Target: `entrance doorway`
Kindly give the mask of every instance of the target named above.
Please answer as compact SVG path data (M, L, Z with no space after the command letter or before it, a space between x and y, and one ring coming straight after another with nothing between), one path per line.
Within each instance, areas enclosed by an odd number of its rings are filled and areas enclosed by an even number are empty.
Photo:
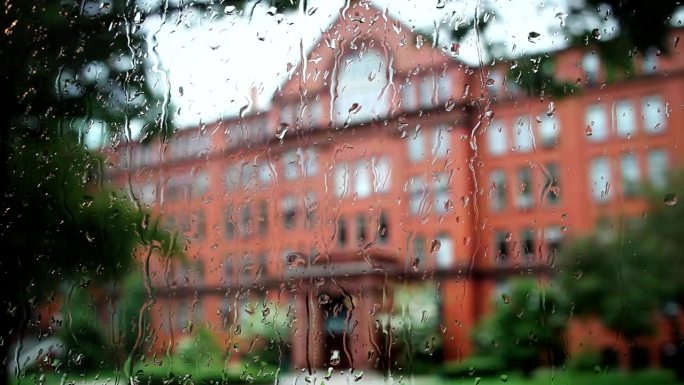
M351 365L348 352L350 352L349 341L349 323L347 319L349 307L344 297L340 296L331 298L328 302L322 305L323 327L324 325L324 361L326 366L335 368L336 370L349 368Z

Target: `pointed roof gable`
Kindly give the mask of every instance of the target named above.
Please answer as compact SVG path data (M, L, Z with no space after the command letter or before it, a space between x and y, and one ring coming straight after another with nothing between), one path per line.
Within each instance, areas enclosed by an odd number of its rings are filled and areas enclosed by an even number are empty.
M331 81L344 66L344 61L348 56L363 54L370 50L376 50L386 61L391 69L391 78L398 77L402 78L426 70L442 71L449 64L455 67L466 68L465 64L461 63L429 44L424 44L419 49L416 45L414 33L409 26L390 16L384 11L362 1L353 1L350 6L342 10L328 30L324 32L307 56L305 61L298 64L291 76L274 96L274 100L288 100L299 99L300 91L311 97L322 92L330 93ZM305 75L302 82L301 73Z

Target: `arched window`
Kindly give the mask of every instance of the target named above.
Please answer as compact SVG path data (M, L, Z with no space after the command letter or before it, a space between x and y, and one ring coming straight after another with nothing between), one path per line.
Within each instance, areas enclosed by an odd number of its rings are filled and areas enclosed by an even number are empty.
M388 82L386 62L379 52L373 51L367 51L358 56L349 57L340 70L336 89L337 95L335 102L335 122L340 123L348 122L356 123L370 120L374 117L383 116L387 114L389 106L388 92L384 89Z

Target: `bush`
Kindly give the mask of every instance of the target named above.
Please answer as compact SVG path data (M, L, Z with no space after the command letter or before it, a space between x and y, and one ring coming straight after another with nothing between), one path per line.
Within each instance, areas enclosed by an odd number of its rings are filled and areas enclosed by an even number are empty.
M141 385L228 385L255 384L274 384L277 368L269 366L233 368L226 369L218 365L213 365L205 367L194 368L181 364L172 366L167 365L159 366L147 366L137 371L136 375L137 383Z
M505 361L501 358L496 356L472 356L460 362L454 363L445 363L440 372L443 377L452 378L462 378L475 376L482 377L489 377L497 375L504 371L506 367Z
M569 359L567 365L568 369L579 371L593 371L601 367L602 359L600 352L589 350L584 350L576 354Z
M500 356L508 369L520 370L528 377L534 369L543 364L542 357L552 351L555 363L564 361L563 337L568 318L567 301L560 291L552 286L542 287L532 280L523 279L512 282L510 290L502 296L494 311L474 328L472 335L478 356Z

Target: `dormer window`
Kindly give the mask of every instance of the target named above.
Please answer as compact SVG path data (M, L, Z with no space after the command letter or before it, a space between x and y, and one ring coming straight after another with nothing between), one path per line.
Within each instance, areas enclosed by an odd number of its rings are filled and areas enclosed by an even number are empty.
M349 57L345 64L341 67L336 89L337 97L335 101L335 121L339 124L347 122L356 123L370 120L376 117L381 117L386 115L389 109L389 102L388 93L385 89L388 83L386 63L380 53L372 50L363 53L359 56Z
M581 63L581 66L587 78L587 82L591 84L598 82L599 78L600 70L600 63L599 59L597 55L593 53L588 53L583 56Z

